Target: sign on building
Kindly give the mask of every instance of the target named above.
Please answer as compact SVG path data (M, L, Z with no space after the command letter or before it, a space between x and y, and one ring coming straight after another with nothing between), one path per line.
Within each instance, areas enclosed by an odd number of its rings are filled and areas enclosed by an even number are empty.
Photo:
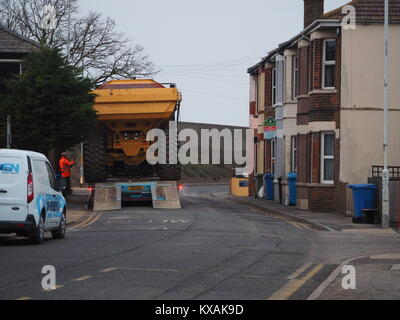
M274 139L276 136L276 132L277 128L276 121L274 118L270 117L264 121L264 139Z

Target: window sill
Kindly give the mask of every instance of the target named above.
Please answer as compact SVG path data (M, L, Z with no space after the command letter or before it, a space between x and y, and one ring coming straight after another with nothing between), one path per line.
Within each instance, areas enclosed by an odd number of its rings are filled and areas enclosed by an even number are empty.
M297 182L296 185L302 187L306 187L323 188L334 188L335 186L335 184L334 183L330 184L324 183L305 183Z
M329 94L333 93L337 93L337 89L335 88L327 88L325 89L320 89L314 90L309 92L309 95L316 94L320 94L329 93Z

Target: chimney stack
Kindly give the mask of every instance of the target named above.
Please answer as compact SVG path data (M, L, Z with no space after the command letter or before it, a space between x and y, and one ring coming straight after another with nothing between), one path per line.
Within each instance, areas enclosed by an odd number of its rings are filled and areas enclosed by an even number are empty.
M304 0L304 29L306 28L316 20L320 19L320 18L324 13L324 0Z

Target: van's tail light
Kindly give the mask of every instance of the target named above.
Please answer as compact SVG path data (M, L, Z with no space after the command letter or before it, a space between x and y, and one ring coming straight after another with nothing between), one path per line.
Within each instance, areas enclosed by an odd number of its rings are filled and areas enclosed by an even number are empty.
M33 181L33 177L32 173L29 173L27 180L27 202L28 204L32 202L34 198L34 190Z

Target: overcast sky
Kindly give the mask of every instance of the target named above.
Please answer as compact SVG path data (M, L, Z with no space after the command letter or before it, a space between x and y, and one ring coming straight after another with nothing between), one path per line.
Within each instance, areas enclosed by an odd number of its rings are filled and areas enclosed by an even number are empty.
M112 0L81 0L81 9L82 13L92 10L98 11L114 19L118 25L118 30L122 31L136 43L142 45L151 59L162 72L154 77L156 81L177 83L183 94L182 121L248 126L248 112L249 80L246 70L278 45L300 32L303 26L303 0L241 0L204 0L200 1L188 0ZM329 11L349 2L345 0L325 0L325 11Z

